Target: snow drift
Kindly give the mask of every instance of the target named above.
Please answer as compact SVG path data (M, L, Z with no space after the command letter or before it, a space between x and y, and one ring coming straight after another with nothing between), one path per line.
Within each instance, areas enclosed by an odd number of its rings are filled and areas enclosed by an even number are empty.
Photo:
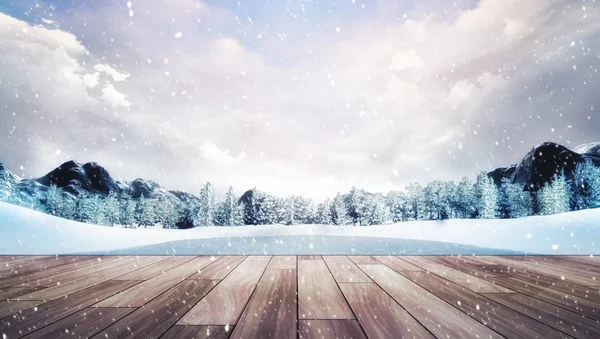
M186 230L148 229L129 229L85 224L55 217L10 204L0 203L0 254L36 254L113 253L138 254L270 254L448 254L496 254L522 252L533 254L576 254L593 255L600 254L600 209L593 209L548 216L538 216L502 220L456 219L444 221L418 221L376 226L336 226L324 225L209 227L202 227ZM239 244L250 244L246 248Z

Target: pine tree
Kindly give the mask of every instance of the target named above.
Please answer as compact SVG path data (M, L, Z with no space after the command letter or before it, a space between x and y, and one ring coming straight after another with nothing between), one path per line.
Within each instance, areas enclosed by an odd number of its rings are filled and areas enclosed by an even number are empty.
M103 205L104 219L109 226L113 226L120 222L120 215L121 211L116 193L111 191L108 196L104 200Z
M363 216L363 224L368 225L380 225L385 223L389 216L385 203L385 199L379 194L370 194L366 196L365 201L366 210Z
M146 199L143 194L138 201L136 210L137 220L136 220L139 225L144 227L153 226L157 223L156 208L156 202L152 199Z
M538 196L540 207L540 214L544 215L548 215L567 212L570 210L570 205L571 193L570 186L566 179L564 172L560 175L555 175L552 181L541 188L538 192Z
M407 192L408 200L409 200L410 214L411 218L415 220L424 218L425 213L424 198L424 191L421 185L417 182L413 182L408 184L405 188Z
M217 217L218 221L218 225L225 226L233 226L240 225L240 220L241 219L243 219L243 211L239 206L238 202L238 198L236 197L232 187L230 187L227 193L223 202L219 204L218 215ZM242 224L244 220L241 220Z
M4 170L0 170L0 202L9 202L10 200L10 195L12 187L11 183L9 180L8 175Z
M136 222L136 203L132 200L128 198L122 198L119 203L119 223L126 227L132 227Z
M473 188L474 184L466 177L463 177L459 183L456 189L456 194L454 202L454 207L458 213L459 216L463 218L469 218L473 215L475 210L474 206L475 202L475 197Z
M331 211L332 223L335 225L344 225L348 223L349 219L346 205L344 196L339 192L338 192L333 200L331 207Z
M156 201L155 210L157 220L162 226L164 228L176 228L176 224L179 219L178 211L179 209L176 203L171 199L167 197L162 196Z
M479 218L488 219L496 218L497 214L497 189L493 181L485 172L481 172L478 176L475 185L475 193L477 210Z
M316 223L325 225L329 225L333 224L332 207L333 202L330 198L326 198L323 202L318 204L316 208Z
M258 221L257 216L258 212L257 191L254 187L247 196L249 201L244 202L244 214L243 216L245 225L257 225Z
M207 182L200 192L199 199L199 211L197 216L194 222L195 226L214 226L215 204L215 198L213 189L211 183Z
M571 190L572 192L572 202L571 204L574 210L585 209L595 207L600 201L600 168L596 167L590 159L586 159L585 161L577 164L574 173Z
M46 192L46 199L45 208L44 212L52 215L60 217L63 211L63 195L61 190L55 185L50 185Z
M500 218L516 218L526 216L530 214L529 207L530 199L528 193L523 191L520 185L514 184L507 178L503 178L501 184L498 194L498 213Z
M356 224L361 225L363 221L364 216L366 212L366 207L365 200L366 192L363 190L359 190L355 188L357 187L352 187L345 200L347 213L353 224L356 226Z
M296 212L296 198L294 195L290 195L285 201L285 203L284 224L289 225L294 225L298 223L297 221Z

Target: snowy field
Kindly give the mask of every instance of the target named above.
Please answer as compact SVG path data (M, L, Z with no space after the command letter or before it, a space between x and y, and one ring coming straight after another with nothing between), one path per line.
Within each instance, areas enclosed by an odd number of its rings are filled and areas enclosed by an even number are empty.
M505 220L479 220L417 221L379 226L332 226L324 225L205 227L186 230L146 229L128 229L84 224L51 216L17 206L0 203L0 254L67 254L94 253L155 255L174 254L351 254L510 254L519 253L542 254L573 254L600 255L600 208L549 216L539 216Z

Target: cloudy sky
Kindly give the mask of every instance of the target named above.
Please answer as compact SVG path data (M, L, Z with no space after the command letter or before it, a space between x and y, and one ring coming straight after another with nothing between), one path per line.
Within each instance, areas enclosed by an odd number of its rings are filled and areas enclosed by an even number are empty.
M254 187L279 195L294 193L319 198L356 185L376 192L398 189L409 181L451 180L518 161L534 145L544 141L556 141L569 146L600 140L600 2L559 0L389 0L253 1L214 0L100 1L21 0L0 2L0 161L23 177L40 176L66 160L97 161L119 179L152 178L168 188L196 191L208 180L221 190L232 184L239 192Z

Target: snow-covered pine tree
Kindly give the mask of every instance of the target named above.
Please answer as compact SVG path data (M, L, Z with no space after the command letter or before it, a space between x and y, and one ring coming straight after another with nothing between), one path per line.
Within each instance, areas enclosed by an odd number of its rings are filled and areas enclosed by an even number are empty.
M561 175L555 175L552 181L541 188L538 192L538 198L540 206L540 214L544 215L548 215L567 212L570 210L570 205L571 193L570 186L563 172Z
M155 209L156 217L157 221L161 224L163 228L167 228L169 229L176 228L176 224L179 219L178 211L178 207L172 199L162 196L156 200Z
M572 207L576 210L594 207L600 202L600 169L594 165L591 159L586 159L585 161L577 164L574 172L574 176L571 187L572 195Z
M238 205L238 199L235 195L234 191L231 186L225 196L224 201L220 205L218 215L219 225L224 226L234 226L239 225L241 217L243 219L242 211Z
M440 203L440 219L445 219L454 218L457 214L457 210L453 207L455 206L457 187L453 181L442 182L442 187Z
M289 225L293 225L297 224L296 209L296 196L292 195L285 199L285 202L284 224Z
M215 198L213 189L211 183L207 182L200 192L199 197L199 211L194 222L194 226L214 226L215 202Z
M475 190L476 204L478 213L478 217L484 219L492 219L497 217L497 189L492 179L485 172L481 172L478 176L475 185Z
M384 197L379 194L366 194L364 202L365 208L365 212L363 214L362 224L367 225L380 225L385 223L389 216L385 202Z
M474 207L473 207L475 203L474 186L473 182L466 177L463 177L457 186L456 190L456 194L454 202L454 207L458 214L458 217L466 218L470 218L474 213Z
M107 225L112 226L120 222L120 213L121 211L118 198L115 192L110 192L106 198L104 199L103 204L104 219Z
M269 194L262 192L258 192L258 201L257 218L258 224L264 225L277 224L277 198Z
M120 208L119 216L119 224L125 227L132 227L136 222L136 202L128 198L122 198L119 202L119 210Z
M344 225L348 223L349 219L344 197L339 191L334 198L331 207L331 211L332 223L335 225Z
M10 198L11 188L11 184L5 171L0 171L0 202L9 202Z
M245 225L258 225L257 213L258 215L258 192L256 188L253 188L247 196L247 201L244 201L244 212L243 216Z
M517 218L529 215L530 213L529 208L530 204L528 192L524 192L521 186L517 184L513 184L509 179L503 177L498 194L498 213L500 218Z
M362 189L360 190L353 186L350 191L346 196L345 200L347 213L352 222L354 226L361 225L363 220L366 208L365 199L366 192Z
M137 221L140 226L148 227L153 226L157 223L156 207L156 203L155 199L145 198L143 194L138 201L137 208Z
M404 188L406 189L409 203L410 213L410 217L415 220L423 218L425 214L424 199L424 192L423 188L419 183L415 182L411 182Z
M327 225L333 224L333 219L331 209L332 211L332 206L333 202L329 197L322 202L318 204L317 203L316 212L316 223L320 224Z
M63 209L63 200L64 198L62 192L56 185L52 184L48 188L46 192L46 199L45 208L44 212L56 216L60 216Z

